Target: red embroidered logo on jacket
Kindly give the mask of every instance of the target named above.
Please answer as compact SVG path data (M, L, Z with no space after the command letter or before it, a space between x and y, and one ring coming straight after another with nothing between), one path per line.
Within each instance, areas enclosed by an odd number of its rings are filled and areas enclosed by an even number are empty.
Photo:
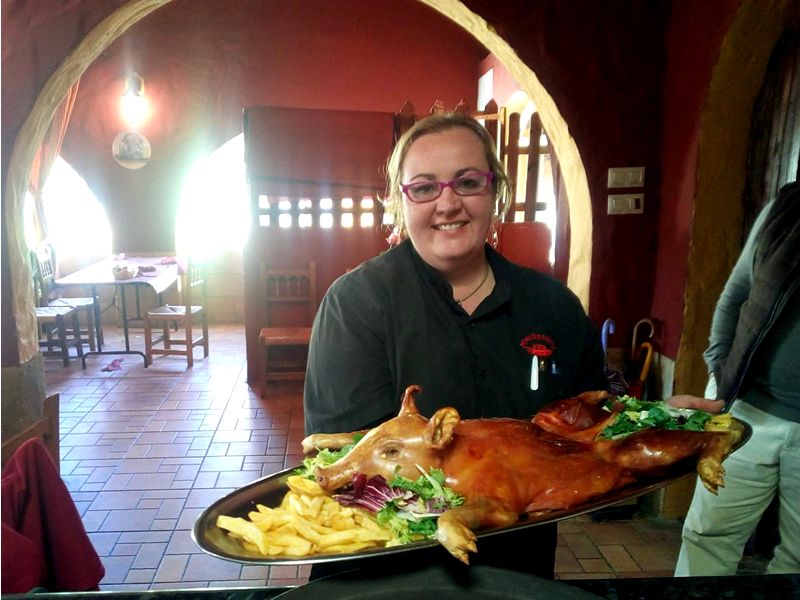
M520 345L525 351L532 355L542 358L550 357L553 353L556 347L552 339L547 335L536 333L531 333L523 338Z

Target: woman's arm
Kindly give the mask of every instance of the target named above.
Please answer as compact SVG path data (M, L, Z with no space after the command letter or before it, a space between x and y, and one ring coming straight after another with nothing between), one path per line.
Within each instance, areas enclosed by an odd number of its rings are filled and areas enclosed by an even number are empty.
M383 310L376 291L370 289L351 274L336 281L323 299L315 320L309 351L304 397L305 434L346 432L367 428L391 415L397 410L399 398L393 398L392 376L390 371Z

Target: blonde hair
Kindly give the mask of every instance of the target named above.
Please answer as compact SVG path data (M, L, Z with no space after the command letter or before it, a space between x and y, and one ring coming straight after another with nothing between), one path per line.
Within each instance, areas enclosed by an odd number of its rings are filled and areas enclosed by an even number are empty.
M496 219L501 220L508 211L512 201L511 184L503 166L497 155L495 144L486 128L474 118L459 112L451 112L428 116L418 122L401 136L394 148L387 162L387 185L386 196L382 199L385 211L393 217L394 229L403 237L407 237L407 230L403 211L402 192L400 188L403 163L412 144L422 136L461 127L472 131L481 142L489 168L493 175L492 188L495 200L494 213Z

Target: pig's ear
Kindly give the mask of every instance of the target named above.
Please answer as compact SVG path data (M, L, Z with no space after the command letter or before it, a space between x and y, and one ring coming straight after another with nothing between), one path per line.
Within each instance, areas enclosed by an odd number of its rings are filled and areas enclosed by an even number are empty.
M448 407L437 410L427 424L425 432L425 440L426 444L434 448L439 449L444 448L451 441L455 428L460 421L460 416L456 409L451 407Z

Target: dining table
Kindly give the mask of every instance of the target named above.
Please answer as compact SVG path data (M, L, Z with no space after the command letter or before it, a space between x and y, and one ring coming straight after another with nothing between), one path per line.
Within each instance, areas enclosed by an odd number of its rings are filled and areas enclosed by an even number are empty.
M104 259L55 280L55 284L58 288L81 287L90 287L95 298L98 288L114 286L120 301L119 308L124 336L124 348L108 348L103 346L104 341L102 332L101 311L99 303L95 304L95 322L97 342L97 349L83 354L82 365L85 370L87 357L93 355L137 354L143 358L145 367L149 366L144 351L131 349L130 340L130 323L142 320L140 295L140 291L150 289L155 295L159 306L163 304L162 294L178 283L181 272L180 260L173 256L138 256L116 255ZM132 289L135 293L135 315L129 316L126 289Z

